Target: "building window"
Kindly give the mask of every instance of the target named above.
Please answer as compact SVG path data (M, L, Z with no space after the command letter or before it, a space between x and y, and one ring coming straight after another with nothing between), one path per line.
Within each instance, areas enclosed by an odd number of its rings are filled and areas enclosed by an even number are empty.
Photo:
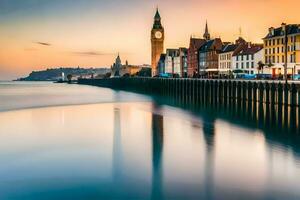
M279 45L280 41L280 39L277 39L277 45Z
M254 68L254 62L251 62L251 67Z
M273 39L273 45L275 45L275 39Z
M265 54L268 54L268 49L265 49Z
M275 48L273 48L273 54L275 54Z
M240 60L239 59L239 56L236 56L236 61Z
M249 55L246 55L246 60L249 60Z
M239 68L239 63L236 63L236 68Z
M254 60L254 56L255 55L251 54L251 60Z
M279 56L277 56L277 63L281 62L279 60Z
M284 51L284 47L282 45L282 54Z
M277 53L280 53L280 50L278 46L277 49Z
M244 67L244 63L242 61L241 66L242 70Z
M286 57L282 56L282 62L285 62L285 58Z
M249 62L247 62L246 64L247 70L249 67Z

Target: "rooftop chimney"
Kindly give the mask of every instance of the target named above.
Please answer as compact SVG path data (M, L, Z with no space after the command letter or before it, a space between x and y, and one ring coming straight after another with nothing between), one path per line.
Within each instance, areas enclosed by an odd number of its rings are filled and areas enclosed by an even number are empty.
M272 37L274 34L274 27L270 27L269 29L269 33Z
M248 48L251 48L251 42L248 42Z
M282 23L281 25L282 33L284 34L286 30L286 23Z

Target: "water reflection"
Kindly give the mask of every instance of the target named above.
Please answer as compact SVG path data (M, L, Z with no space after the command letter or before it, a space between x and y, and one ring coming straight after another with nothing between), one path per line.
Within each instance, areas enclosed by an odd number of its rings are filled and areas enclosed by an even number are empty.
M205 169L204 174L205 172L205 199L214 199L214 195L213 197L214 191L214 161L215 157L214 153L215 141L215 119L214 117L209 115L205 115L204 121L203 124L203 130L204 138L206 146L206 152Z
M113 136L113 165L112 163L113 169L113 181L114 181L116 185L121 178L122 168L122 143L121 128L120 113L120 109L117 107L115 107L114 110L114 123L113 127L114 131Z
M300 135L289 132L271 131L267 126L267 107L257 105L257 117L265 118L264 123L259 125L256 120L250 120L245 114L245 119L237 106L234 112L224 111L221 107L214 109L207 107L195 109L189 111L153 102L154 103L113 103L90 105L44 108L0 113L0 178L0 199L51 199L73 199L74 194L79 199L219 199L300 199L299 187L300 181ZM259 109L263 109L263 115L259 113Z
M152 188L151 199L159 199L163 198L163 154L164 134L164 129L163 116L159 115L160 114L155 114L155 110L160 109L154 104L153 108L154 112L152 115Z

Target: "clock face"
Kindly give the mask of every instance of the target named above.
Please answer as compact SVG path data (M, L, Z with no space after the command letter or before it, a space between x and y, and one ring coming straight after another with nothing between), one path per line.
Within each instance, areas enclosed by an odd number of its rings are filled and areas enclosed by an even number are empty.
M155 34L155 38L159 39L162 38L162 33L160 31L156 31Z

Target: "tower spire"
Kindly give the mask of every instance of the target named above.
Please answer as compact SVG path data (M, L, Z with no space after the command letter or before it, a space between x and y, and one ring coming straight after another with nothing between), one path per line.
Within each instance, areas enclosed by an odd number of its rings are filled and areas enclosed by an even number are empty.
M208 24L206 19L205 32L203 36L204 39L209 40L210 40L210 35L208 29Z
M155 18L154 16L155 20L160 20L161 18L159 12L158 6L157 5L156 11Z

